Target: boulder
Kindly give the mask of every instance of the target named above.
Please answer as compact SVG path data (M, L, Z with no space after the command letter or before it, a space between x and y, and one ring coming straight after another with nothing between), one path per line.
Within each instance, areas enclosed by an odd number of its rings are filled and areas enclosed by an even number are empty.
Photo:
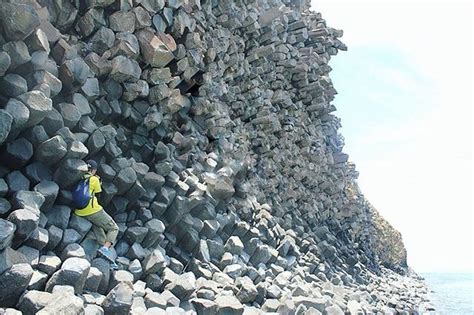
M189 298L196 288L196 279L194 273L188 272L178 276L175 280L166 286L166 289L173 293L177 298L181 300L185 300Z
M121 282L111 290L101 305L104 310L104 315L128 315L130 309L132 305L133 297L133 287L131 283L125 282Z
M18 304L18 309L25 314L35 314L46 306L52 301L53 297L52 293L34 290L30 290L26 294L22 296Z
M10 133L12 126L13 121L14 123L13 117L10 113L3 109L0 109L0 144L3 144L7 138Z
M52 102L50 98L46 96L42 91L34 90L20 95L19 94L18 99L24 103L28 109L30 113L28 123L27 121L26 127L31 127L40 123L52 109Z
M238 299L233 296L223 295L218 295L214 301L217 305L217 314L221 315L226 314L238 315L243 314L244 310L244 307Z
M12 246L14 248L18 248L22 243L28 239L33 232L38 226L39 220L39 216L31 211L26 209L19 209L14 211L8 216L7 220L11 222L16 225L16 229L14 235Z
M23 263L18 264L14 264L11 268L0 275L0 304L4 307L12 307L16 305L21 295L27 287L33 275L33 270L29 264Z
M82 299L74 295L74 290L66 290L70 287L62 286L56 286L53 290L52 296L47 305L36 314L38 315L61 314L66 314L77 315L84 314L84 303Z
M46 285L46 291L51 292L56 285L69 285L73 287L75 294L81 294L85 285L87 278L88 273L91 265L87 260L82 258L72 257L64 261L62 265L60 270L56 271L49 280Z
M159 33L156 35L150 29L144 29L137 32L137 37L140 44L140 48L143 56L146 63L153 67L160 68L164 67L174 59L173 51L176 50L176 44L173 38L169 35L163 33Z
M5 248L10 246L12 242L16 228L15 224L9 221L3 220L5 219L0 219L0 251L4 250Z

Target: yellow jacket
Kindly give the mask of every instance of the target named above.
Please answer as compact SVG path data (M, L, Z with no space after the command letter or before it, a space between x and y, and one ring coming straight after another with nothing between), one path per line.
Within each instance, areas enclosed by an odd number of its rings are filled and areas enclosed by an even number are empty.
M85 208L75 210L75 214L79 216L85 216L93 214L101 210L102 210L102 206L98 203L97 197L95 195L96 193L100 193L102 191L101 186L100 179L97 175L93 175L89 173L84 176L85 179L90 178L89 181L89 191L92 196L92 197L88 204Z

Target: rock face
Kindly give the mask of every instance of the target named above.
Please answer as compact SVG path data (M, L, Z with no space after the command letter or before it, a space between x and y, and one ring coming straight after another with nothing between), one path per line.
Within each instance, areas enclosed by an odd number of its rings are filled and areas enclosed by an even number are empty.
M387 223L367 201L357 186L357 171L344 152L339 120L331 103L336 92L329 77L329 59L346 46L340 41L342 31L328 27L321 14L309 10L309 1L270 0L252 1L145 0L137 1L30 1L0 2L0 314L16 312L2 307L15 307L25 313L54 314L258 314L259 310L284 314L409 313L430 308L423 283L408 271L401 235ZM83 159L97 160L103 188L99 196L100 203L119 225L119 236L114 247L120 271L112 271L107 261L95 256L98 246L90 222L73 214L71 188L88 169Z

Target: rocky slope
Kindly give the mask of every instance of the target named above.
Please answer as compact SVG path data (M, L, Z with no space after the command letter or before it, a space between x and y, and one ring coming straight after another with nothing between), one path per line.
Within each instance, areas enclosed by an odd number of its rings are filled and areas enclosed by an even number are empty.
M340 122L331 103L336 93L329 77L329 59L345 46L339 39L343 32L327 26L320 13L309 11L309 1L269 0L214 1L210 0L0 0L0 308L0 313L49 314L307 314L410 313L429 308L424 283L407 269L405 249L399 232L389 225L365 199L355 182L358 175L343 148L343 139L338 133ZM89 222L72 214L71 188L86 170L85 159L99 160L103 189L99 200L120 226L119 240L115 246L120 271L111 271L107 262L94 256L97 246Z

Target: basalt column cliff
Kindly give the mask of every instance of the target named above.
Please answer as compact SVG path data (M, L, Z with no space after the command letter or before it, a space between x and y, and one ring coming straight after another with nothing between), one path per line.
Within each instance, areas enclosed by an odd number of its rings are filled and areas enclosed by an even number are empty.
M411 313L429 308L423 283L408 270L402 236L380 216L359 191L355 167L343 151L343 139L338 133L340 122L331 103L336 93L329 77L329 59L347 47L339 40L343 32L327 26L321 14L310 10L309 1L293 0L0 0L0 314L266 314L312 314ZM112 271L107 261L96 256L97 244L90 222L73 214L71 190L87 169L84 159L97 160L103 188L98 200L121 227L115 249L119 271Z

